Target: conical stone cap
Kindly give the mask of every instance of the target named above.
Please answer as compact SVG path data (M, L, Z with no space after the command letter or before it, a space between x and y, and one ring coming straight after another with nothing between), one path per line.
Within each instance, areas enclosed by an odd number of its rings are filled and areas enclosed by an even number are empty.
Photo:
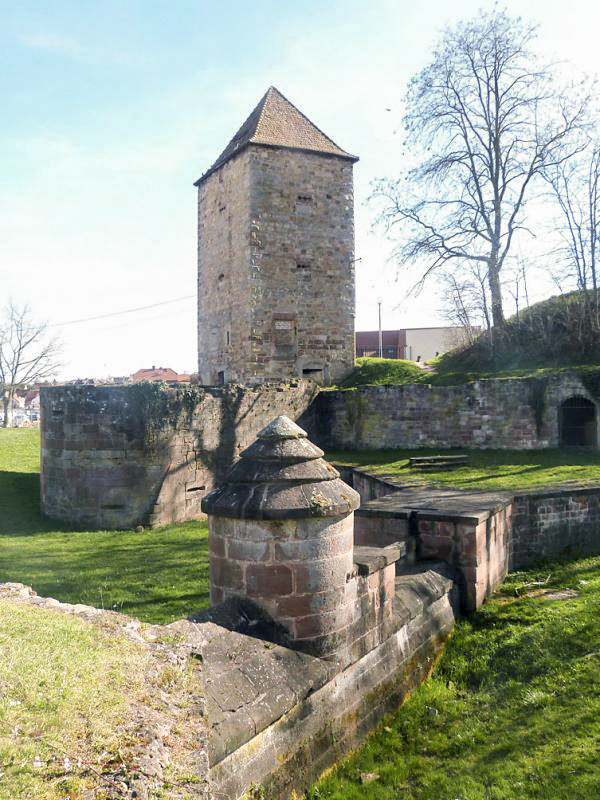
M246 519L280 520L298 518L343 516L357 509L361 501L358 493L341 480L337 471L323 459L323 451L308 440L306 432L286 416L279 416L260 431L255 442L242 453L240 459L232 468L223 485L206 495L202 502L202 510L209 515Z

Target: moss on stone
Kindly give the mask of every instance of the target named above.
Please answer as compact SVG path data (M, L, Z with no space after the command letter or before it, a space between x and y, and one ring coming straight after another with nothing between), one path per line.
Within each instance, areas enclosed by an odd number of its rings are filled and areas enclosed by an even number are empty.
M541 437L542 433L545 409L546 407L546 392L548 381L548 377L532 377L528 379L529 387L529 401L534 415L537 437Z
M142 429L145 448L153 451L158 445L161 435L166 428L174 429L183 423L189 425L195 409L204 395L204 390L196 385L186 384L181 386L173 387L161 382L141 382L128 387L128 404L134 417L138 419Z

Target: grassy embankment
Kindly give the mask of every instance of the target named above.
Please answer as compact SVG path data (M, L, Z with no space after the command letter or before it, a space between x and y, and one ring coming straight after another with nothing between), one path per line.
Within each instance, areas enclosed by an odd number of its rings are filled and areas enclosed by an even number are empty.
M600 591L600 557L511 574L499 593L469 619L460 621L432 677L395 713L389 716L356 754L309 791L310 800L525 800L587 800L600 796ZM571 590L561 597L545 593L555 588ZM531 587L535 580L544 585Z
M480 366L465 367L453 352L432 361L427 367L418 367L415 362L398 359L383 359L368 357L356 358L356 367L339 386L330 387L324 391L339 389L350 390L370 385L380 386L422 383L437 386L461 385L470 381L490 379L531 378L543 379L560 372L574 372L580 375L585 383L589 382L591 388L596 392L600 387L600 365L596 360L592 363L540 364L534 358L528 365L521 362L509 367L503 361L495 364L484 363Z
M425 383L433 385L459 385L470 381L489 378L513 378L526 377L542 379L560 371L577 371L592 395L600 398L600 337L597 316L595 312L596 302L592 292L572 292L550 298L526 308L518 315L507 319L504 328L480 336L472 343L447 352L430 364L430 369L423 369L412 362L389 359L359 358L355 369L338 388L351 389L366 385L394 385L410 383Z
M130 709L157 688L148 688L149 651L112 630L71 616L0 600L0 800L31 798L38 800L81 800L88 789L96 799L125 796L117 786L125 752L131 744L121 726L130 719ZM172 527L154 532L72 532L41 517L39 510L39 432L35 430L0 430L0 581L15 581L32 585L39 594L126 612L149 622L167 622L208 604L206 527L204 522ZM167 788L160 797L173 796Z
M205 522L193 522L140 533L129 531L73 531L41 516L39 508L39 431L32 429L0 429L0 581L21 582L31 586L41 595L54 597L65 602L79 602L119 611L152 623L167 623L208 605L208 577L207 526Z

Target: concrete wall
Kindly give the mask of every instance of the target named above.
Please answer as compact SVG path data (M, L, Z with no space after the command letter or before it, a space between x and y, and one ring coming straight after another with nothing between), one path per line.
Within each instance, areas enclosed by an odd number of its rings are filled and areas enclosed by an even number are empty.
M464 329L453 327L436 327L434 328L415 328L406 330L406 348L404 358L417 361L418 356L423 363L433 358L436 354L446 352L464 341Z
M310 414L299 422L307 429L312 440L322 447L333 449L433 448L449 448L458 447L523 449L559 446L559 410L562 402L573 395L579 395L596 402L575 373L560 373L549 378L545 384L531 379L495 379L478 381L458 386L439 387L422 384L394 386L367 386L360 389L322 392ZM540 424L536 418L536 408Z
M250 146L203 181L199 188L199 376L203 383L218 383L218 373L223 371L225 380L253 383L302 375L307 368L314 379L322 382L337 381L354 366L354 229L352 163L346 159L292 149Z
M41 392L41 509L47 516L80 527L95 529L131 528L141 524L153 527L200 516L200 500L225 473L243 449L251 444L257 432L280 413L296 418L308 407L316 392L315 384L301 381L293 384L273 384L254 389L234 385L219 389L187 385L167 387L156 384L140 384L116 387L110 386L75 385L43 388Z

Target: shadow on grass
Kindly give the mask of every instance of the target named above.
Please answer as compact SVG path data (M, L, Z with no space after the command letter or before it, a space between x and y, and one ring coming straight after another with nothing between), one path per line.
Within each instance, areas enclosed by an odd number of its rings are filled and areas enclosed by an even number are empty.
M40 477L38 473L32 473L0 471L0 535L30 535L43 531L58 530L72 530L64 525L57 529L57 523L53 522L42 516L40 509Z
M43 517L40 511L39 496L40 474L2 471L0 475L0 581L20 582L31 586L41 595L54 597L64 602L81 603L121 611L149 622L166 623L209 606L207 524L203 521L195 521L150 531L79 531Z

